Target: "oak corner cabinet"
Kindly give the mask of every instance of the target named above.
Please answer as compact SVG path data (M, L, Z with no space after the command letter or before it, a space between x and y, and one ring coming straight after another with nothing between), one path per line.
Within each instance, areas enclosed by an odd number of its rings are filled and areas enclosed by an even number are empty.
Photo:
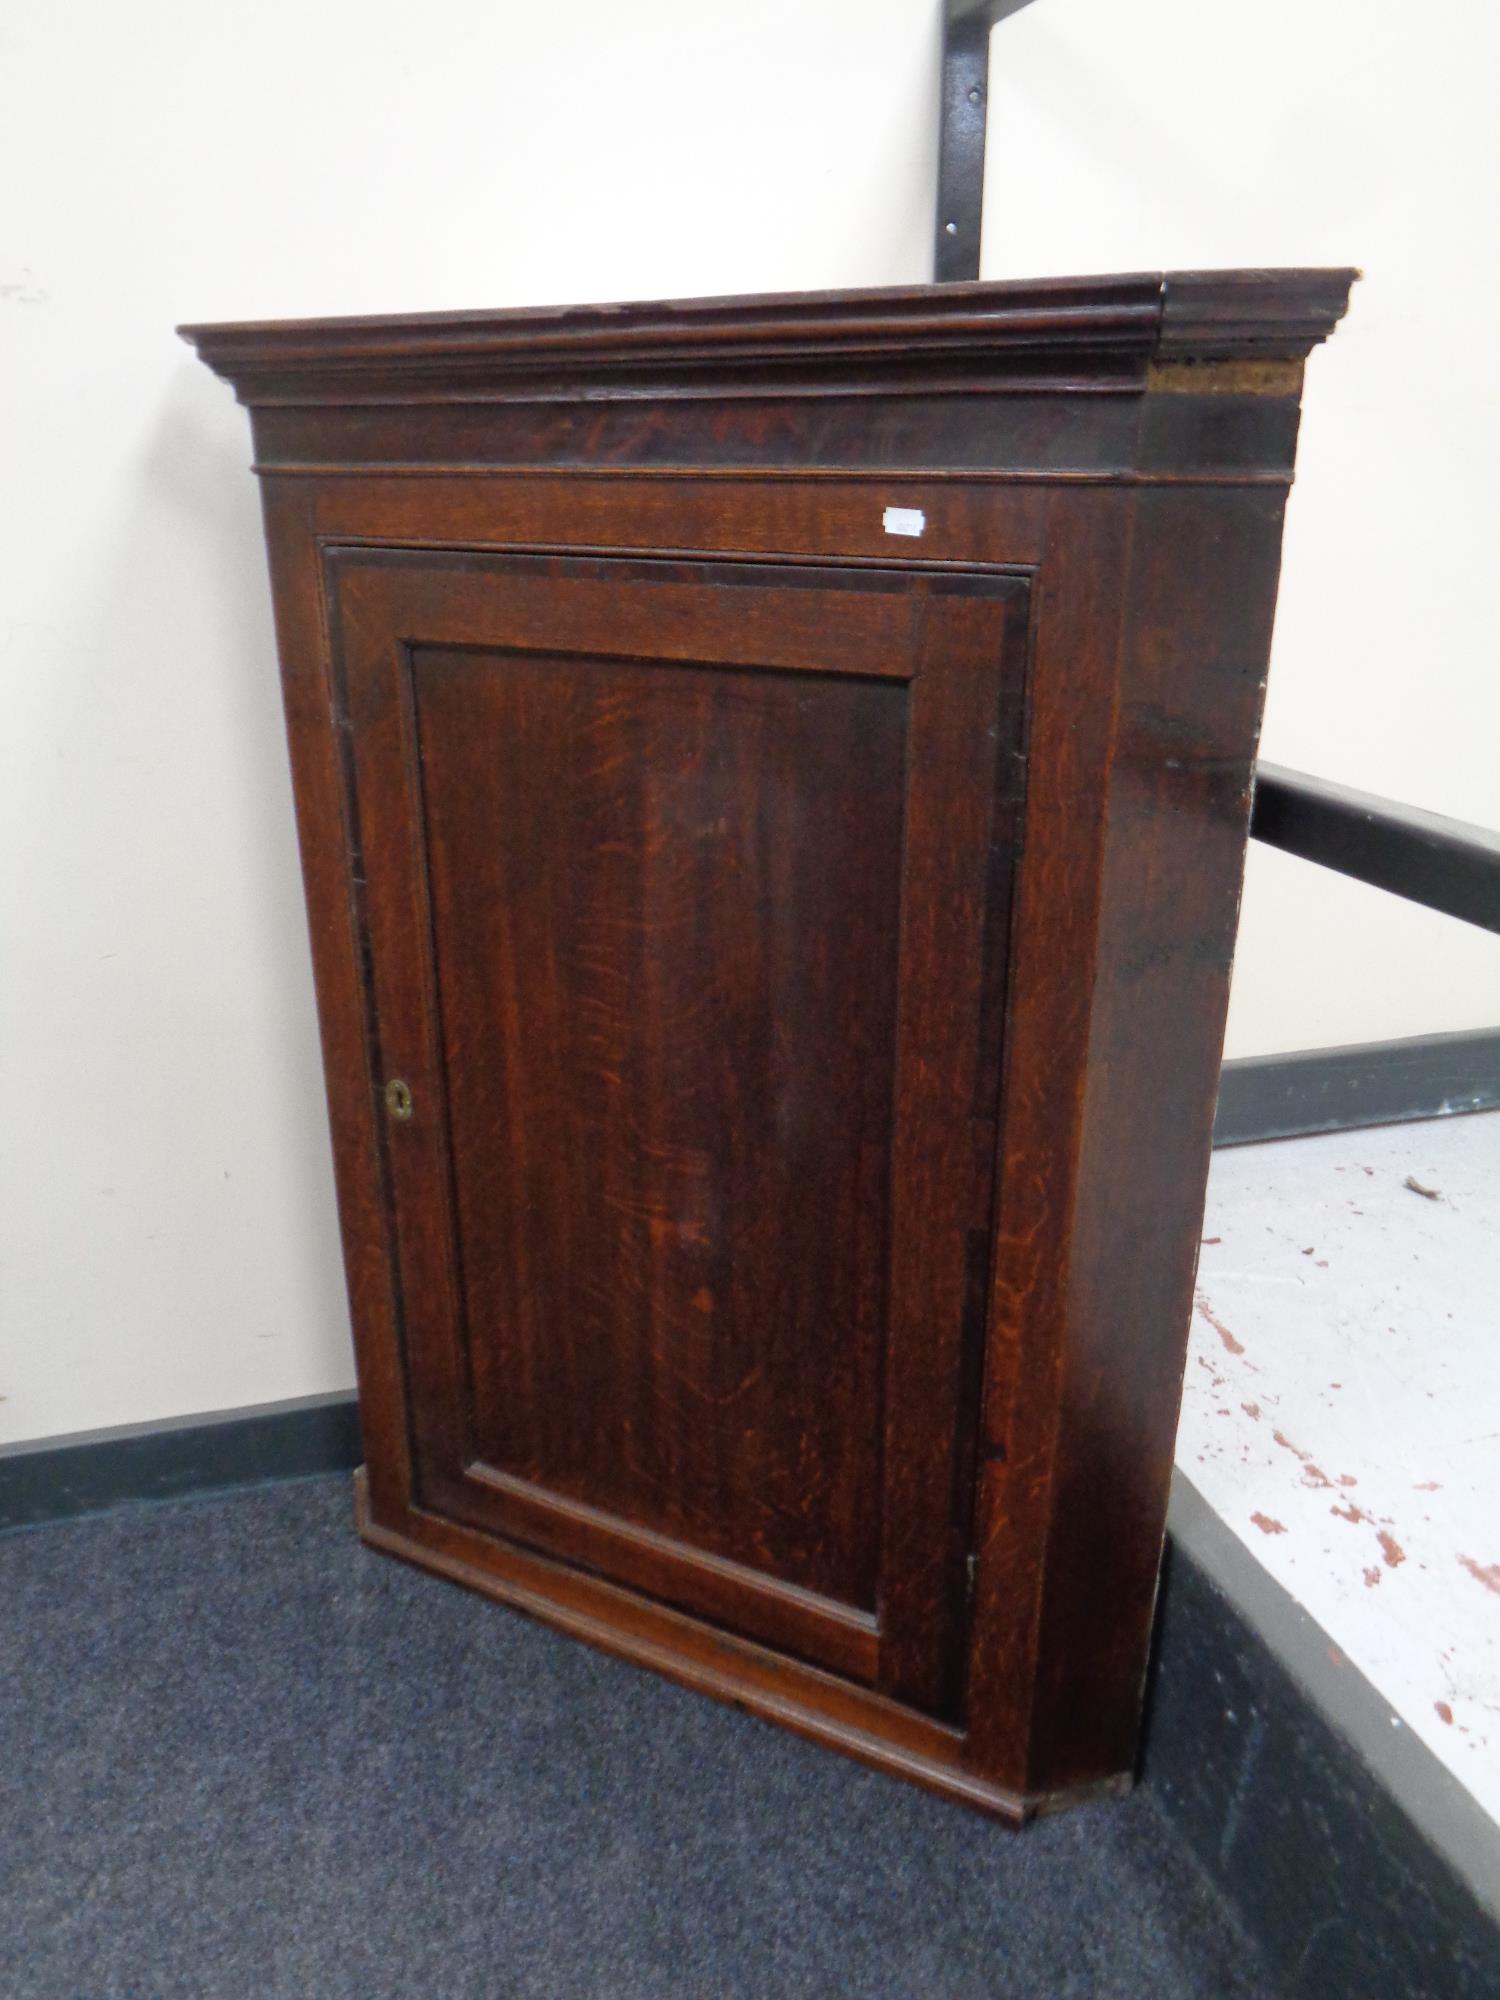
M264 502L359 1372L362 1530L369 1542L822 1742L1012 1820L1130 1781L1166 1511L1255 752L1305 357L1344 312L1352 271L1233 272L914 288L599 308L205 326L184 332L250 408Z

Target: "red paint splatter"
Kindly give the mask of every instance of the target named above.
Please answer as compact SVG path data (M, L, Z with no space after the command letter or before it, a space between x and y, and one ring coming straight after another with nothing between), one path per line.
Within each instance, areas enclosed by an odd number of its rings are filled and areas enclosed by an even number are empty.
M1310 1257L1314 1255L1316 1246L1309 1246L1302 1250L1303 1256Z
M1350 1502L1345 1507L1335 1506L1330 1507L1330 1513L1351 1523L1367 1522L1371 1518L1356 1504Z
M1251 1521L1264 1533L1268 1535L1283 1534L1287 1532L1284 1524L1258 1511L1251 1514Z
M1406 1560L1404 1551L1387 1529L1382 1529L1377 1537L1386 1566L1394 1569Z
M1332 1488L1332 1483L1324 1472L1316 1465L1309 1462L1305 1465L1302 1481L1304 1485L1314 1488Z
M1377 1567L1370 1567L1363 1570L1363 1578L1366 1588L1377 1587L1381 1581L1381 1570Z
M1247 1402L1240 1405L1244 1412L1254 1420L1259 1420L1261 1416L1260 1404Z
M1330 1266L1328 1260L1319 1259L1316 1263L1316 1268L1327 1270Z
M1356 1477L1346 1473L1338 1476L1338 1485L1345 1487L1352 1487L1357 1486L1359 1482Z
M1442 1490L1440 1482L1428 1481L1416 1484L1412 1490L1431 1492Z
M1226 1350L1232 1354L1239 1355L1245 1352L1244 1346L1222 1322L1214 1314L1204 1294L1200 1291L1195 1295L1198 1309L1202 1315L1219 1336Z
M1311 1454L1292 1443L1280 1429L1275 1429L1273 1433L1274 1441L1282 1448L1291 1453L1305 1465L1311 1464Z
M1435 1710L1441 1720L1448 1725L1452 1725L1454 1718L1452 1708L1446 1701L1438 1701L1434 1703Z
M1485 1587L1500 1596L1500 1564L1482 1565L1469 1556L1460 1556L1458 1559L1463 1567L1467 1570Z
M1218 1236L1212 1237L1201 1239L1203 1246L1216 1246L1222 1243L1222 1238Z

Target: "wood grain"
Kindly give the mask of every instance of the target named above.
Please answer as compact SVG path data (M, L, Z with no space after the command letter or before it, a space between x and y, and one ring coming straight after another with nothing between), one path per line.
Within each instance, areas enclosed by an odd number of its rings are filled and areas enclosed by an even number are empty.
M415 1115L387 1144L418 1485L427 1503L607 1572L945 1713L958 1700L974 1412L960 1392L983 1335L973 1273L987 1255L999 1077L983 1041L1003 1007L1005 930L1021 743L1026 589L1016 577L343 552L330 557L340 695L352 753L352 814L364 827L376 1039L414 1095Z

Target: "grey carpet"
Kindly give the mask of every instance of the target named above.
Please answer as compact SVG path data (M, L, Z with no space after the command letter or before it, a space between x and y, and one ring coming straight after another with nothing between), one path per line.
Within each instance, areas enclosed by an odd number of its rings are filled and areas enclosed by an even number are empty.
M338 1477L139 1509L0 1537L0 1992L9 2000L507 2000L729 2000L851 1995L852 2000L1267 2000L1243 1942L1141 1794L1010 1833L365 1550L354 1539L348 1481Z

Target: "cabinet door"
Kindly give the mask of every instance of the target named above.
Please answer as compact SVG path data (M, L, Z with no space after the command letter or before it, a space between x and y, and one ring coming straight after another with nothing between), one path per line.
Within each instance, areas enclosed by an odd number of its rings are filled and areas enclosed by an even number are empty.
M595 1573L946 1718L961 1710L970 1516L1000 1097L1005 955L1022 770L1025 583L1016 576L761 564L340 549L327 556L340 725L347 744L352 880L367 935L371 1042L418 1505Z

